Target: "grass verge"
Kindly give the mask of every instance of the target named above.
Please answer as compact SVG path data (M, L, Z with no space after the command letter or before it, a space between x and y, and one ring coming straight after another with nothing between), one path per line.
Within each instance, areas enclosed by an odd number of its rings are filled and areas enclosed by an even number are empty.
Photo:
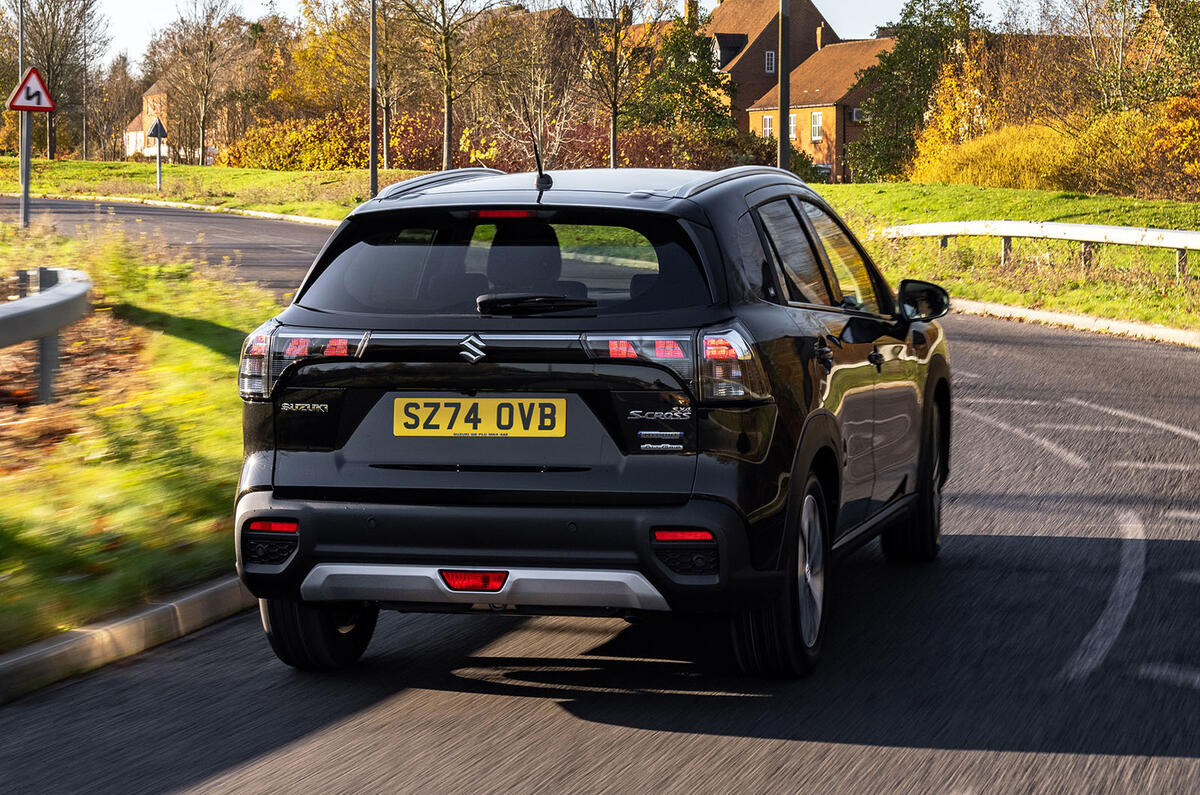
M155 163L33 160L31 171L31 191L35 193L75 195L98 195L169 200L238 209L265 211L339 220L351 209L369 197L369 179L367 170L316 172L290 172L205 166L164 165L164 191L156 192ZM16 193L19 189L19 160L13 157L0 157L0 192ZM423 172L389 170L380 172L380 185L386 185Z
M1001 266L999 238L954 238L945 250L934 240L887 241L874 236L866 244L894 286L904 276L942 283L953 296L1025 307L1068 312L1189 329L1200 327L1200 253L1192 254L1192 276L1180 281L1175 278L1175 251L1121 246L1096 246L1091 263L1084 261L1079 243L1014 239L1012 261ZM863 235L892 224L961 220L1026 220L1181 229L1200 229L1200 205L1185 202L1155 201L1048 191L900 183L821 186L820 191Z
M53 405L0 409L0 440L6 465L0 478L0 652L136 605L155 595L231 571L232 552L228 521L241 458L240 405L234 386L239 347L245 333L279 309L268 292L231 281L224 275L108 231L87 240L70 240L43 234L38 242L40 259L89 271L95 282L94 313L63 338L62 400ZM12 244L11 230L0 236L0 252ZM29 378L28 370L15 374L5 366L7 380Z

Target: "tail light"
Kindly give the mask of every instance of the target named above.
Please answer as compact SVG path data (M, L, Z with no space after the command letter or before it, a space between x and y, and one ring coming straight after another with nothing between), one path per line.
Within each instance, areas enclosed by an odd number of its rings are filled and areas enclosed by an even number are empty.
M702 400L746 399L764 398L769 396L766 377L752 349L741 334L735 330L702 333L699 338L700 395Z
M695 369L693 352L695 341L691 334L661 334L613 335L586 334L583 339L588 352L593 358L624 359L650 361L673 369L684 381L689 381L695 376Z
M359 331L337 331L306 329L287 329L279 327L272 321L258 328L248 336L243 346L239 369L239 394L246 399L268 399L275 382L287 366L307 359L348 357L357 355L366 333Z

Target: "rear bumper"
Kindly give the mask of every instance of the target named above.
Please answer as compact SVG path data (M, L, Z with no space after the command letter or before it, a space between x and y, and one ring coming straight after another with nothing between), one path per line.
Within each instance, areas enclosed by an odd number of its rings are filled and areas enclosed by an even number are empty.
M726 612L760 600L772 592L781 575L751 568L746 521L736 509L715 500L693 499L675 506L513 506L401 505L276 498L269 490L243 494L236 511L237 573L256 597L323 601L368 599L404 609L465 609L474 603L559 612L572 610ZM442 569L502 569L510 573L503 589L495 593L458 593L447 588L437 572ZM247 531L251 520L269 518L295 520L300 526L294 540ZM654 529L709 529L715 542L654 543ZM691 562L703 560L709 564L696 574ZM274 543L271 554L263 554L264 545Z

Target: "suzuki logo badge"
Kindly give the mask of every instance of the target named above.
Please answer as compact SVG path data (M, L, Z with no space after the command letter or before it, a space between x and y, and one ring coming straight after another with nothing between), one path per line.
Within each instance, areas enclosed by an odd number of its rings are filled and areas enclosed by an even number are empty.
M461 349L459 355L464 359L471 363L475 363L485 357L486 353L486 345L477 335L472 334L460 341L459 345Z

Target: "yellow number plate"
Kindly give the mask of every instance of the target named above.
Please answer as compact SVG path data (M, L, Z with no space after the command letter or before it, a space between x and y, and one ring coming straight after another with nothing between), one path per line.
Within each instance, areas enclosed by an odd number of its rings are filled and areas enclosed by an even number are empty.
M450 437L564 437L566 432L565 408L567 400L556 398L534 399L482 398L464 398L458 399L436 399L396 398L394 404L394 436Z

